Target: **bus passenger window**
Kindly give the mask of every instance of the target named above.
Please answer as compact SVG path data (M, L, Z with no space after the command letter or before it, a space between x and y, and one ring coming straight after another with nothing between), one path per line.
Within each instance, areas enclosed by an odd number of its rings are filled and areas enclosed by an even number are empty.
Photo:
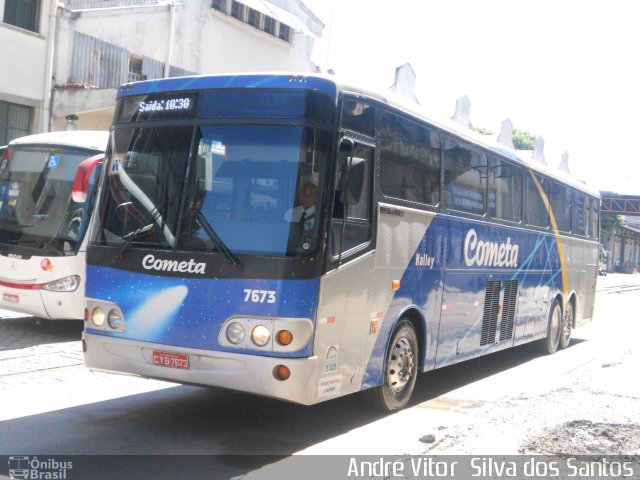
M566 187L555 182L551 182L550 203L550 207L555 219L557 227L561 232L570 232L571 228L571 190Z
M487 160L484 154L471 150L461 143L452 139L446 139L444 151L444 193L445 207L466 212L483 215L485 210L486 185L487 173Z
M534 178L529 176L528 183L527 210L527 223L530 225L547 228L549 224L549 214L545 203L543 199L543 195L549 198L549 181L537 175Z
M515 222L520 222L522 218L522 209L523 177L521 168L504 161L495 157L489 157L489 172L488 211L490 216L494 218Z
M361 196L358 203L346 206L346 219L343 215L342 193L336 189L331 226L331 247L332 255L336 256L341 252L345 252L368 242L371 237L371 163L373 152L371 148L359 145L353 147L353 157L365 160L365 177ZM351 155L350 151L340 152L338 167L338 172L346 171L342 167L348 160ZM338 189L348 179L338 178L336 185ZM342 227L343 217L345 221L344 230Z
M427 128L402 118L391 113L385 112L382 117L380 131L380 166L381 170L380 181L383 194L390 197L432 205L438 204L439 198L440 170L440 146L439 135Z
M599 200L595 198L591 198L591 238L598 240L599 236L599 215L600 211L599 204Z
M343 128L355 131L371 137L373 137L375 133L375 110L372 106L354 99L346 99L343 104L341 123Z
M578 235L582 235L583 236L588 235L589 217L589 206L588 197L582 193L574 190L574 192L572 232Z

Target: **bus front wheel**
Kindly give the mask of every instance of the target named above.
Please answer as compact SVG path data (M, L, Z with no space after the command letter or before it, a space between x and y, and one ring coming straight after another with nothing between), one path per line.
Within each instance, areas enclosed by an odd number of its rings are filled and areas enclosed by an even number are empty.
M384 410L391 411L398 410L404 407L408 402L414 389L418 370L418 343L414 327L408 320L404 319L399 322L394 332L385 360L382 386L373 389L371 393L376 404Z

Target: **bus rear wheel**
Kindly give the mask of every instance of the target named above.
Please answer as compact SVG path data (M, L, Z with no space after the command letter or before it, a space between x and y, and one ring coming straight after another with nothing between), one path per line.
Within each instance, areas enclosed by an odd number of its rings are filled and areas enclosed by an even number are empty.
M547 334L546 338L540 341L540 347L545 353L552 354L556 352L560 342L562 323L562 312L559 301L555 300L550 310L547 328Z
M568 347L570 343L572 330L574 319L574 307L572 302L570 301L567 305L564 315L562 319L562 325L560 333L560 338L559 342L560 348L564 349Z
M418 372L418 344L415 330L409 320L403 319L399 323L394 332L385 361L382 385L372 390L374 402L383 410L392 411L398 410L406 406L413 392Z

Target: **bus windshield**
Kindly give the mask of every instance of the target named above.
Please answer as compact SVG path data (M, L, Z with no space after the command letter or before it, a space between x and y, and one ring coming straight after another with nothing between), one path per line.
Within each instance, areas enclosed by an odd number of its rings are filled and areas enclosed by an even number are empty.
M242 254L281 256L305 256L317 248L321 190L330 147L329 135L313 128L293 125L227 124L203 125L165 126L121 127L114 129L101 222L94 231L94 243L105 245L138 245L149 248L228 252L225 255Z
M75 254L80 246L90 215L86 212L89 200L82 203L74 202L71 195L73 182L78 165L89 156L94 155L95 151L69 147L55 146L19 145L9 149L5 158L0 165L0 244L16 246L38 250L47 255L60 255ZM93 188L94 173L89 188ZM88 191L87 199L91 199L91 191Z

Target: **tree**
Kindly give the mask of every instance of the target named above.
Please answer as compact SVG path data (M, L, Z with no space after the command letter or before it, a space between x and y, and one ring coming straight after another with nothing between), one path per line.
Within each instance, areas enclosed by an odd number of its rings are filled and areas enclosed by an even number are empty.
M525 131L517 129L513 129L512 139L514 146L517 150L533 150L535 144L536 136L533 135ZM488 129L483 127L475 127L474 131L482 135L494 135L494 133Z
M483 127L476 127L478 128L474 128L474 131L482 135L494 135L494 133L488 129L487 129Z
M609 239L615 228L615 227L619 227L624 225L624 220L622 216L617 214L602 212L601 214L600 221L601 239L605 238Z
M535 136L525 131L517 129L513 129L513 144L517 150L533 150L536 138Z

